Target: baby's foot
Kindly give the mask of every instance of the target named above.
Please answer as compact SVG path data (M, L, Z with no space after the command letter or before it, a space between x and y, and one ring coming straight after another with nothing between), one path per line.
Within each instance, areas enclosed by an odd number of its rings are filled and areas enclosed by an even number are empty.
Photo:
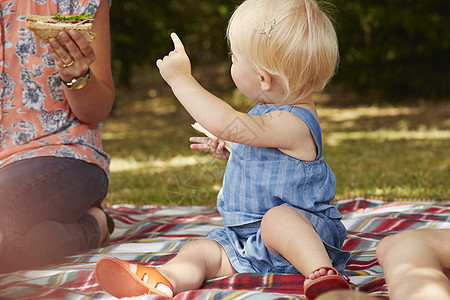
M139 296L149 294L154 294L170 298L173 298L173 286L159 271L154 268L136 264L132 264L114 257L102 257L96 264L94 272L96 280L103 289L110 294L118 298Z
M308 300L312 300L317 298L320 295L329 291L338 290L351 290L351 286L348 281L343 275L339 274L337 270L332 267L323 267L315 270L308 275L305 280L304 285L304 289L305 295Z
M306 277L304 284L304 286L306 286L312 281L323 276L328 275L337 275L337 274L334 270L326 268L320 268L310 273L308 277Z

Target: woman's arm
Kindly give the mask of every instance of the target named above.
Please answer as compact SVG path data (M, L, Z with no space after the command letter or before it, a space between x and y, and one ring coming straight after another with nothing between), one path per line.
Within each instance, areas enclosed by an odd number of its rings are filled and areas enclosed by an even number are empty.
M51 39L48 48L50 53L55 61L56 66L61 78L65 81L70 81L83 75L90 69L90 78L88 84L84 87L78 90L70 89L64 85L64 91L72 111L77 118L81 121L88 124L95 125L103 121L107 116L111 110L115 96L115 92L111 68L111 50L110 39L109 6L107 0L101 0L99 7L95 16L93 23L92 31L96 33L96 39L90 44L77 32L73 30L68 34L64 32L60 32L60 37L67 48L68 53L56 39ZM74 62L71 66L67 67L62 66L70 63Z

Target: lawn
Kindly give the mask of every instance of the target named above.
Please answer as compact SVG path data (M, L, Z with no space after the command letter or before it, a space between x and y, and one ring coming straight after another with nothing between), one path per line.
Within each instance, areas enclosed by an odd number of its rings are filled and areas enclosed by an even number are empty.
M358 97L337 88L332 88L316 97L324 139L324 157L337 176L337 199L365 195L392 197L450 198L450 154L450 103L446 101L435 102L427 101L416 101L398 105L385 104L375 105L358 105ZM214 205L221 183L226 163L218 160L207 154L190 150L188 138L197 134L190 126L194 121L172 95L158 75L145 71L136 74L132 89L118 88L115 109L103 125L104 149L112 156L110 190L106 201L107 205L123 203L135 204L184 205ZM239 110L246 111L253 105L238 92L232 88L226 73L218 68L217 73L203 78L202 84L212 89Z

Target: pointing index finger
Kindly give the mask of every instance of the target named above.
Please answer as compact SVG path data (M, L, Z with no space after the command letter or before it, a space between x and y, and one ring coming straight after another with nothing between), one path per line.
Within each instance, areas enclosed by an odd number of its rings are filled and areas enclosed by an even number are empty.
M184 46L181 40L176 33L172 33L171 36L174 46L175 51L184 51Z

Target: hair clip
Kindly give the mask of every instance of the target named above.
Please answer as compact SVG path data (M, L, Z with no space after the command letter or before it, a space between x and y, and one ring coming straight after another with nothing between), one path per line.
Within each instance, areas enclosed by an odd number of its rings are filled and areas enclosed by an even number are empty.
M272 36L272 32L275 26L275 20L273 19L269 21L263 21L262 23L262 27L259 33L263 34L267 34L267 35L269 38L269 40Z

